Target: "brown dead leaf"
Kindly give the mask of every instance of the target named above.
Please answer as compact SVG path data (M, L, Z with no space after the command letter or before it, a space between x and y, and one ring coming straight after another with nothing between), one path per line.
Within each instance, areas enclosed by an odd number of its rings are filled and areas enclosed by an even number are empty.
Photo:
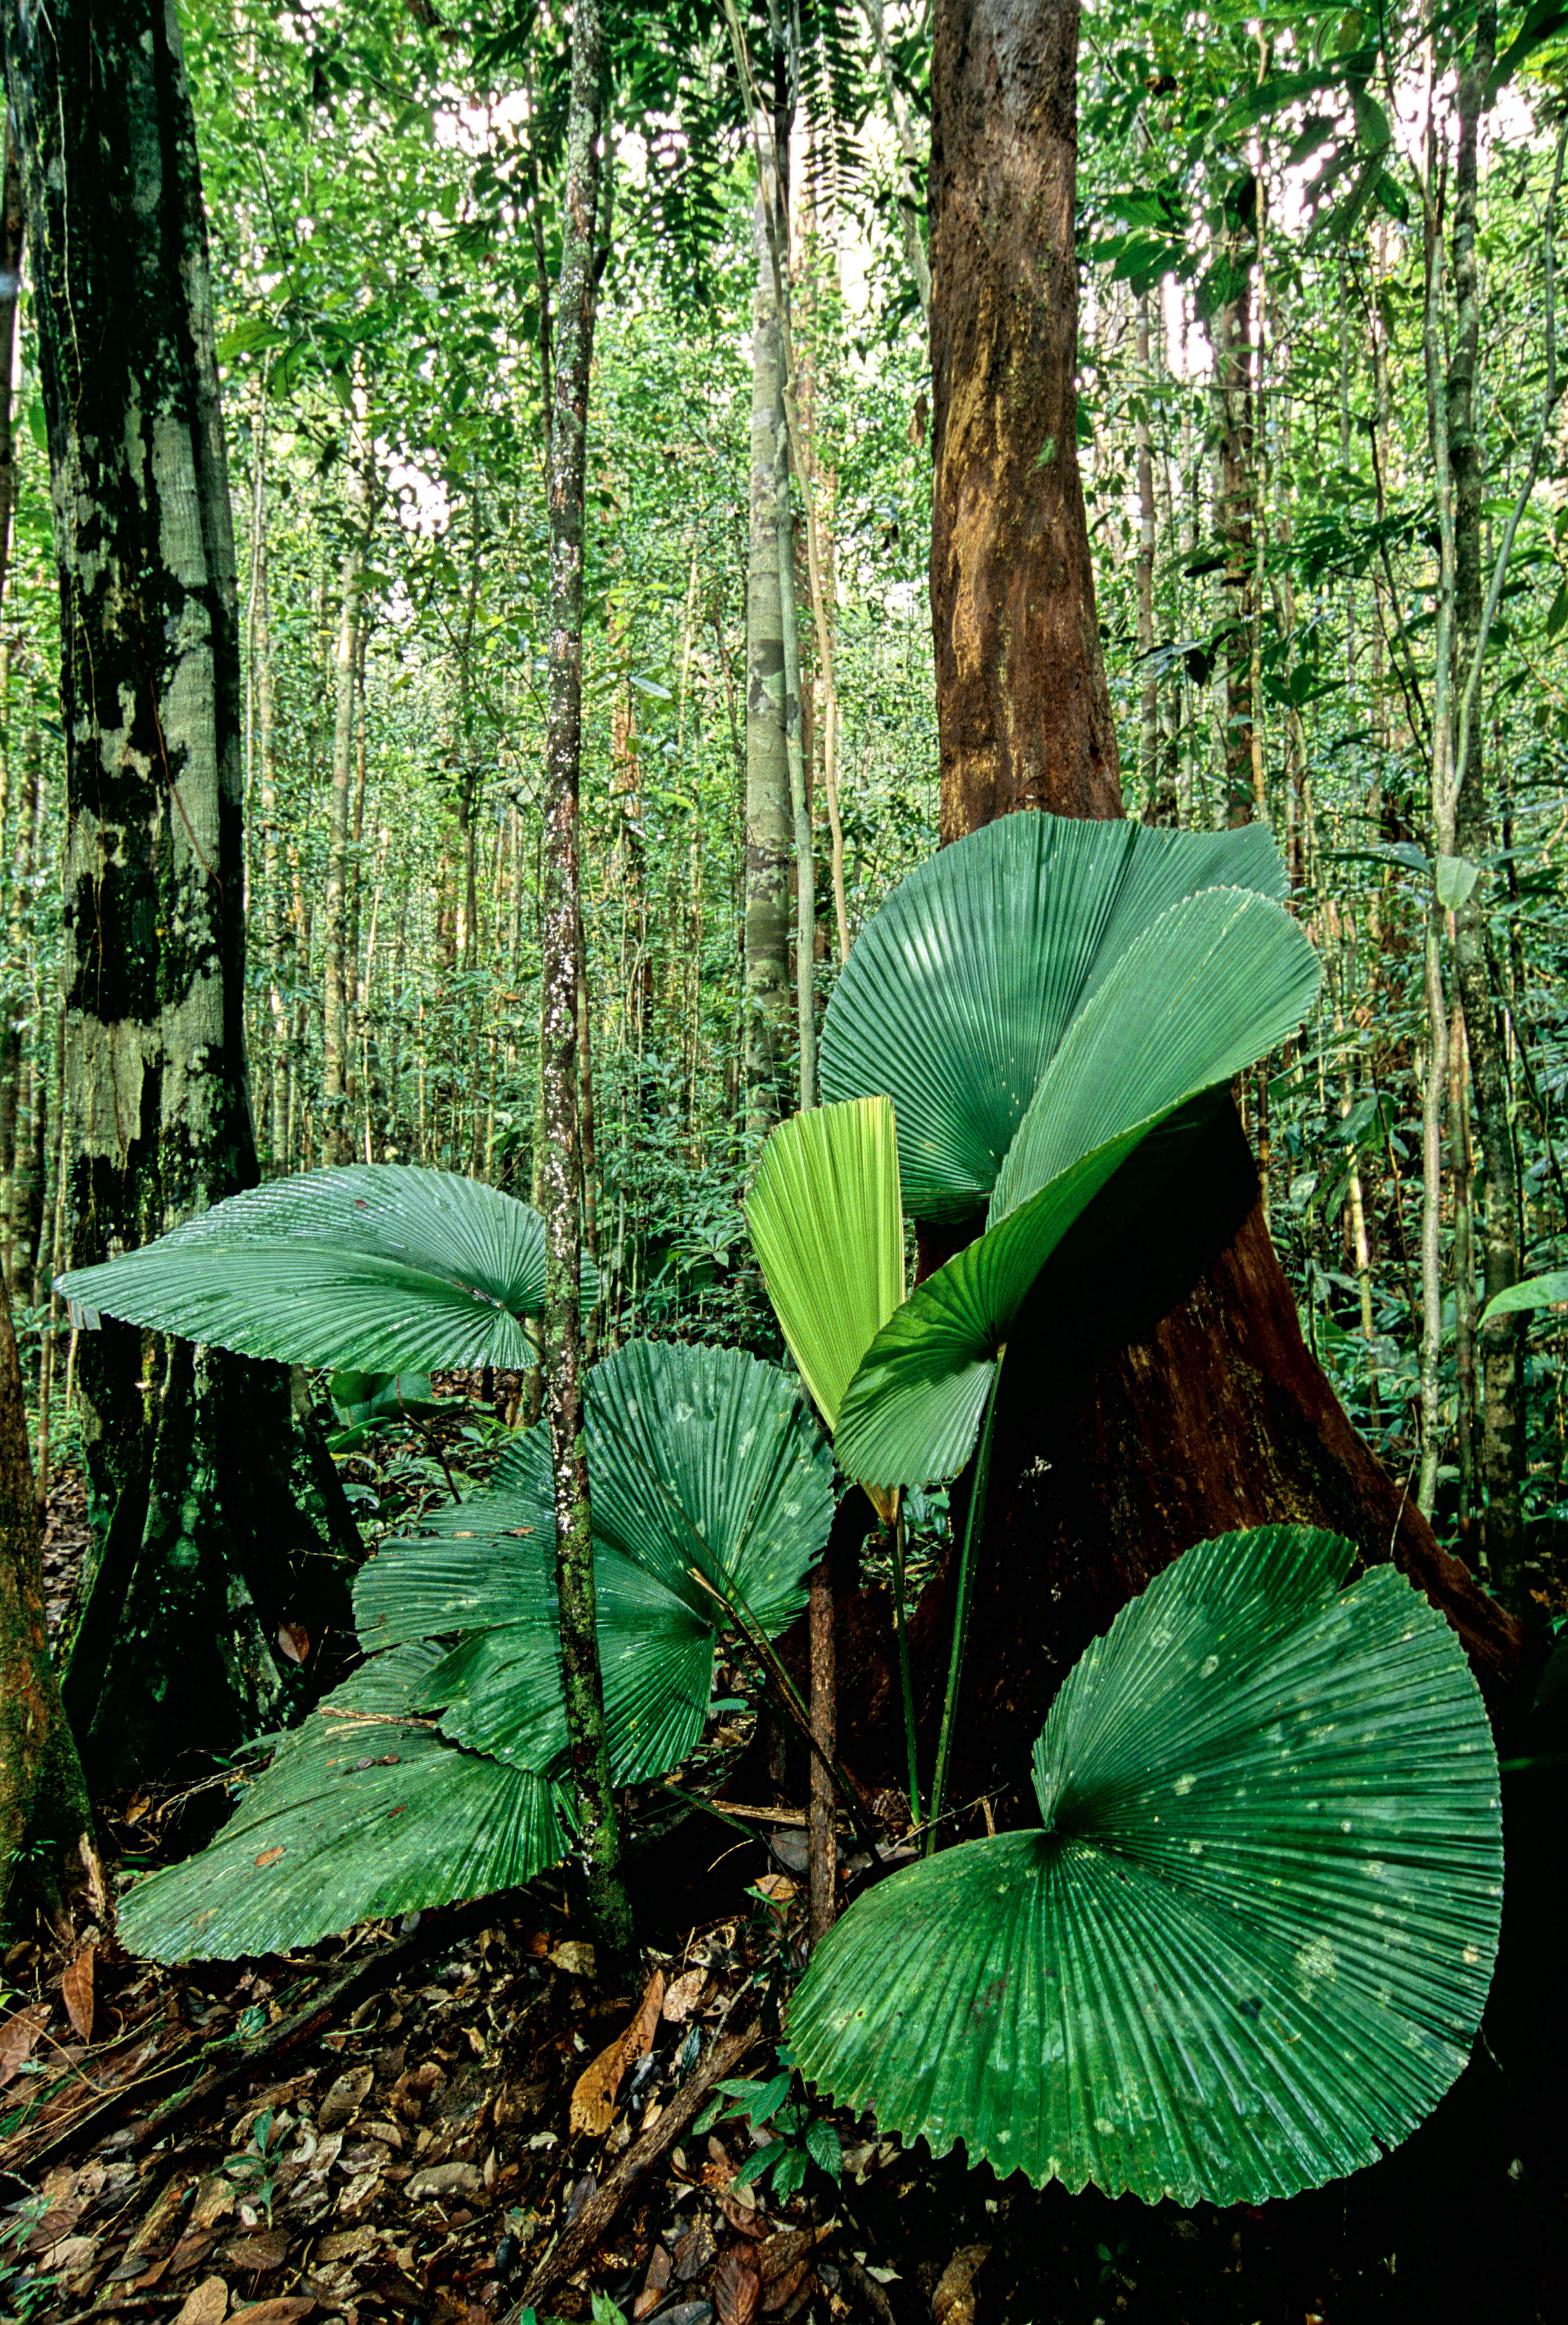
M281 1845L260 1853L254 1859L254 1864L257 1868L263 1868L281 1859L286 1853L285 1848Z
M565 1940L552 1949L548 1957L551 1965L572 1975L592 1980L595 1974L596 1956L593 1945L581 1941Z
M25 2009L15 2013L0 2026L0 2089L10 2083L22 2070L45 2029L46 2022L42 2014L35 2009Z
M290 1620L281 1624L277 1635L277 1643L281 1652L288 1661L298 1665L304 1663L310 1651L310 1639L308 1632L302 1625L296 1621Z
M314 2316L318 2307L317 2302L309 2296L284 2296L272 2298L249 2305L235 2312L229 2321L229 2325L294 2325L294 2321Z
M718 2325L751 2325L761 2303L761 2288L753 2254L749 2246L730 2246L721 2254L712 2280L712 2295Z
M751 2182L727 2188L720 2196L720 2208L726 2220L741 2233L751 2239L759 2241L768 2236L770 2224L758 2201L754 2186Z
M61 1994L70 2024L80 2040L90 2044L95 2010L94 1984L95 1946L88 1941L62 1973Z
M809 2256L823 2232L803 2228L781 2230L769 2237L761 2246L757 2256L759 2267L764 2286L770 2286L781 2277L797 2268L800 2262Z
M317 2118L318 2131L327 2133L349 2123L357 2113L371 2090L374 2079L374 2066L367 2063L346 2070L335 2080L322 2098Z
M207 2278L189 2295L174 2320L174 2325L221 2325L228 2312L229 2289L222 2278L215 2275Z
M806 2279L810 2264L804 2257L764 2289L762 2306L764 2315L776 2315L785 2311L795 2299Z
M933 2314L936 2325L973 2325L978 2311L973 2282L990 2253L991 2246L982 2243L960 2248L947 2264L933 2294Z
M271 2229L237 2237L224 2247L223 2256L237 2271L264 2273L282 2266L288 2256L290 2238L287 2229Z
M797 1894L797 1885L782 1874L768 1873L760 1876L754 1885L758 1890L776 1905L785 1905Z
M613 2116L615 2094L625 2070L651 2049L665 1996L663 1970L656 1968L645 1989L637 2012L629 2027L590 2062L575 2085L570 2101L569 2126L572 2132L598 2137L608 2130Z
M659 2307L672 2274L672 2257L662 2243L657 2243L650 2256L642 2288L637 2295L632 2312L634 2325Z
M671 1983L665 1996L661 2014L667 2023L682 2024L699 2003L707 1982L707 1971L702 1968L684 1972Z

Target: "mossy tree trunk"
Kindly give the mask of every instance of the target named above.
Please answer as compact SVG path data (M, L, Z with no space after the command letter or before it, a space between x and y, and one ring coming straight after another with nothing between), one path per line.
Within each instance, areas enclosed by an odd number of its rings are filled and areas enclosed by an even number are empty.
M257 1179L243 1038L244 951L239 646L235 554L214 347L207 236L195 136L176 19L163 0L10 9L5 68L23 162L51 477L62 631L61 700L67 764L62 965L68 1118L63 1197L69 1263L88 1264L147 1240ZM353 1532L325 1456L305 1481L310 1516L296 1505L302 1453L284 1375L111 1325L81 1337L78 1360L96 1537L88 1586L65 1694L93 1781L121 1781L191 1745L218 1748L277 1718L300 1681L275 1644L283 1621L302 1623L319 1663L323 1630L346 1619L346 1598L314 1517L340 1546Z

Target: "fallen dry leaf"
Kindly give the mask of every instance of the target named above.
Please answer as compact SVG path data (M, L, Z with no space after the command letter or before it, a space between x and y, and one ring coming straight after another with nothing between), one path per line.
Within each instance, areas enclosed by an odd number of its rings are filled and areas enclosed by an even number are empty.
M345 2071L336 2079L323 2097L317 2117L318 2129L324 2134L351 2122L370 2092L374 2080L374 2067L368 2063Z
M222 2256L239 2271L264 2273L281 2266L287 2258L290 2240L288 2231L281 2229L269 2229L237 2237L224 2247Z
M659 2306L672 2274L672 2262L670 2255L662 2244L655 2244L650 2260L643 2285L635 2301L632 2314L634 2322L644 2318Z
M174 2325L221 2325L228 2312L229 2291L225 2280L215 2275L203 2280L188 2297L174 2320Z
M596 1958L594 1947L585 1941L568 1940L559 1942L549 1953L548 1958L551 1965L572 1975L592 1980L595 1974Z
M662 2006L662 2015L669 2024L683 2024L700 2000L707 1981L707 1970L699 1968L684 1973L671 1983L665 1996Z
M749 2246L730 2246L721 2254L712 2280L712 2295L718 2325L751 2325L761 2303L761 2286L753 2255Z
M94 1984L95 1946L89 1941L81 1950L61 1976L61 1992L68 2015L74 2031L84 2043L90 2043L95 2011Z
M313 2298L306 2296L284 2296L272 2298L249 2305L235 2312L229 2321L229 2325L293 2325L293 2320L307 2319L315 2314L318 2305Z
M797 1885L783 1874L768 1873L760 1876L754 1885L758 1890L776 1905L787 1904L797 1894Z
M575 2085L570 2101L569 2126L572 2132L598 2137L608 2130L613 2116L615 2094L625 2070L651 2049L665 1996L663 1970L656 1969L649 1981L635 2016L627 2029L592 2061Z
M990 2246L981 2243L960 2248L947 2264L933 2294L932 2305L936 2325L974 2325L977 2303L973 2282L990 2253Z
M23 2010L13 2015L0 2028L0 2089L4 2088L21 2071L44 2030L46 2020L37 2010Z
M308 1657L310 1647L309 1635L304 1626L296 1621L286 1621L279 1626L277 1640L280 1650L288 1661L298 1665L302 1665Z
M260 1853L254 1861L257 1868L263 1868L281 1859L286 1852L285 1848L281 1845Z

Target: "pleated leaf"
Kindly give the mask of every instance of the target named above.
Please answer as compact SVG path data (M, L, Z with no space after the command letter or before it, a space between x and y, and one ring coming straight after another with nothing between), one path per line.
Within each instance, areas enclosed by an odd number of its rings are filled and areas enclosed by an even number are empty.
M1316 954L1296 923L1277 906L1253 892L1211 888L1176 904L1142 931L1096 987L1048 1065L996 1179L986 1232L927 1279L877 1336L844 1396L835 1443L844 1469L899 1487L955 1474L969 1455L999 1352L1039 1271L1100 1190L1151 1133L1180 1117L1199 1125L1194 1105L1292 1032L1315 994L1320 973Z
M744 1208L747 1223L782 1334L830 1432L835 1427L843 1396L871 1342L904 1298L904 1236L893 1107L885 1097L870 1097L810 1109L780 1125L768 1139Z
M832 1101L885 1092L894 1102L904 1201L918 1218L966 1218L983 1206L1048 1065L1072 1024L1137 938L1174 904L1215 885L1249 889L1272 898L1285 894L1284 871L1268 830L1256 824L1221 833L1190 833L1030 813L1001 818L923 863L890 896L863 930L836 984L823 1031L823 1094Z
M1447 1622L1388 1565L1346 1587L1352 1547L1325 1534L1272 1527L1201 1544L1169 1567L1084 1654L1058 1693L1034 1757L1043 1827L955 1848L898 1874L862 1896L816 1954L789 2010L789 2040L804 2075L835 2100L943 2154L957 2141L1000 2171L1156 2200L1255 2202L1315 2186L1373 2161L1422 2122L1464 2066L1486 2001L1501 1922L1502 1858L1497 1762L1480 1693Z
M568 1810L565 1796L541 1777L446 1741L413 1708L438 1650L417 1644L375 1658L323 1703L280 1747L268 1769L248 1784L235 1813L214 1842L196 1857L135 1884L120 1901L119 1933L129 1950L164 1961L263 1954L308 1944L361 1922L525 1884L565 1854Z
M825 1544L833 1510L831 1458L794 1388L779 1370L734 1350L643 1341L629 1343L588 1376L586 1426L595 1535L599 1641L613 1765L617 1783L659 1774L685 1758L699 1739L711 1697L714 1635L734 1608L772 1635L800 1610L803 1578ZM455 1639L451 1651L427 1674L420 1702L442 1713L442 1733L521 1766L564 1774L567 1734L561 1692L548 1433L540 1426L507 1451L489 1487L433 1520L438 1536L384 1546L356 1585L355 1617L367 1649L417 1636Z
M494 1189L457 1174L384 1163L320 1170L262 1186L224 1202L137 1252L62 1275L58 1288L90 1324L100 1313L260 1358L393 1372L534 1361L523 1320L539 1314L544 1298L544 1229L537 1212ZM597 1276L585 1262L582 1296L596 1297Z

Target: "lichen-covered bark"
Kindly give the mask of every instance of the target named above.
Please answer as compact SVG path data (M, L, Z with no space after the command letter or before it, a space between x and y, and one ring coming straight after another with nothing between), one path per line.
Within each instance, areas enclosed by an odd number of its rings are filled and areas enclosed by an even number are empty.
M1075 244L1078 0L936 0L932 72L931 292L935 484L931 589L943 762L941 837L946 842L1006 811L1050 804L1064 812L1110 818L1122 812L1114 731L1100 650L1076 443L1077 279Z
M746 644L746 861L744 926L745 1065L749 1121L753 1130L765 1131L778 1118L789 1023L788 927L790 807L784 702L784 654L779 582L777 455L780 404L781 337L770 252L759 189L753 234L757 276L754 307Z
M110 10L81 0L18 1L6 20L6 79L23 166L50 459L62 635L61 695L68 783L62 967L68 1106L64 1196L68 1259L80 1266L145 1240L256 1179L243 1041L243 896L237 592L198 156L177 23L167 0L125 0ZM272 1645L279 1620L295 1615L314 1637L342 1612L341 1594L309 1586L327 1565L281 1482L292 1434L283 1376L112 1325L82 1338L77 1359L97 1542L90 1594L66 1689L88 1764L124 1773L191 1743L221 1745L278 1710L287 1683Z
M581 740L584 500L586 424L595 312L594 239L599 190L603 31L600 0L576 0L549 482L549 681L540 925L542 1018L541 1132L547 1283L543 1322L545 1404L551 1446L563 1681L571 1765L588 1911L601 1948L611 1959L626 1952L632 1935L612 1787L598 1653L588 1473L583 1419L579 1300L581 1167L577 1040L578 820Z

